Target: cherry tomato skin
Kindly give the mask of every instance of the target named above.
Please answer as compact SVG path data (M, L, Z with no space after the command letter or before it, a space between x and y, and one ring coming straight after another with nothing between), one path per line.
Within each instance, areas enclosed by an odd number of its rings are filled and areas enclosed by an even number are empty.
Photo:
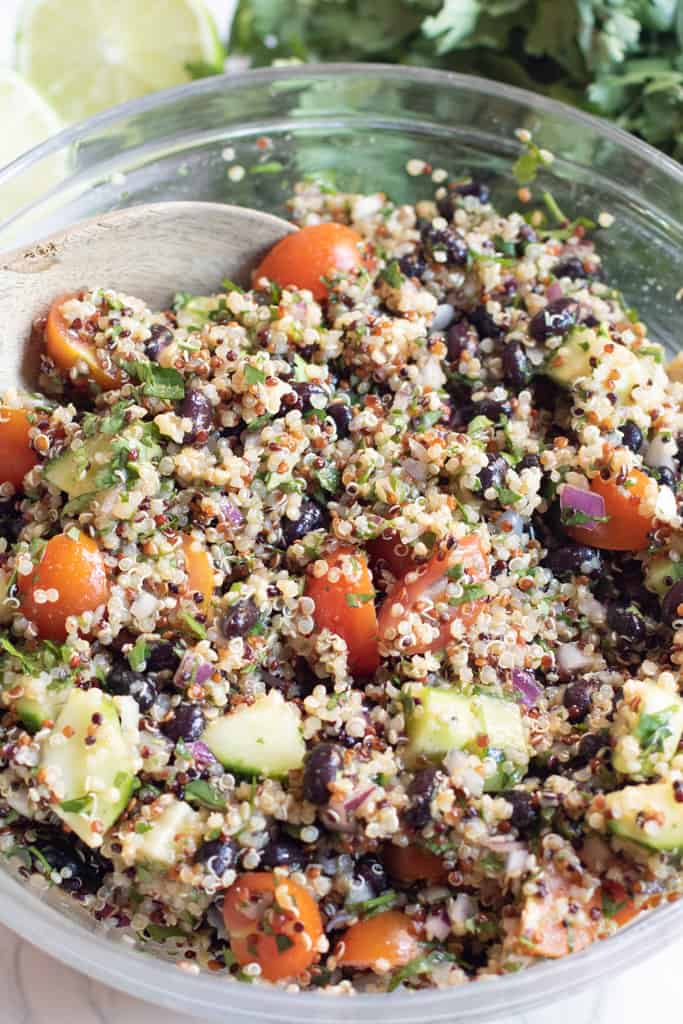
M391 635L407 612L418 611L422 602L427 607L441 598L449 582L448 571L461 564L463 571L463 580L468 583L481 583L489 578L489 567L488 558L480 538L475 534L471 534L446 553L438 552L424 565L411 570L391 588L380 612L378 626L380 639L392 643ZM438 635L429 642L419 642L408 648L401 648L403 653L410 654L442 649L450 640L450 624L457 617L467 626L476 620L484 603L482 599L445 609L441 617Z
M409 884L419 881L426 881L432 883L443 881L447 878L448 873L442 861L437 855L426 849L417 845L403 847L392 844L388 844L384 849L383 860L390 874L400 881Z
M361 267L362 258L358 247L362 237L351 228L335 222L326 222L321 224L307 226L294 233L287 235L270 250L255 271L253 277L255 282L264 277L274 281L282 287L293 287L310 290L317 301L327 297L327 288L321 279L335 272L345 272Z
M36 625L41 638L60 642L66 638L66 621L69 616L82 614L87 611L93 611L108 600L109 590L104 560L96 541L81 533L76 540L65 534L58 534L48 541L40 559L30 575L18 575L17 579L22 611L25 616ZM52 589L58 591L59 596L56 602L38 603L35 599L36 590L46 591Z
M603 549L612 550L639 551L649 547L649 533L653 527L652 519L639 513L638 506L650 482L650 478L640 470L632 469L624 485L619 485L612 479L606 481L600 476L594 478L590 484L592 491L603 498L605 505L605 514L608 518L605 523L596 523L593 529L588 529L584 526L575 526L568 528L569 535L579 543Z
M297 977L318 958L317 945L323 933L322 919L316 902L306 889L287 878L277 878L270 872L251 872L243 875L226 891L224 903L224 923L229 934L232 952L240 965L256 961L261 966L261 976L271 982Z
M184 534L181 539L181 543L185 561L185 567L188 577L188 590L193 593L200 593L203 597L203 602L195 607L205 614L209 612L213 595L215 578L212 560L207 550L190 535Z
M342 547L324 556L328 566L327 574L318 578L311 567L307 575L304 593L315 601L314 621L318 630L327 629L343 638L347 642L349 670L355 675L371 675L379 665L377 618L374 603L375 592L364 553L350 547ZM339 578L331 580L330 574Z
M402 912L389 910L358 922L350 927L343 935L340 942L340 954L336 959L340 966L382 970L393 969L404 965L417 957L420 952L420 945L416 936L413 923L409 917Z
M27 410L0 406L0 483L10 482L17 491L22 487L24 476L37 464L38 458L30 443L29 433L31 426Z
M81 297L76 293L70 293L61 296L54 300L50 308L45 329L46 351L58 369L67 374L79 362L83 362L88 366L90 378L104 390L110 390L121 386L121 374L117 367L104 367L98 357L98 352L94 345L77 331L68 326L60 308L70 299ZM85 385L87 378L80 378Z

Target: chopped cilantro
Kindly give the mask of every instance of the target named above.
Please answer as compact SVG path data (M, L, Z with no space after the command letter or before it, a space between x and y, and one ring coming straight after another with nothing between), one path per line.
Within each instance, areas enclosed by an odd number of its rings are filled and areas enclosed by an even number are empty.
M346 603L351 608L357 608L374 600L374 593L357 594L355 593L347 593L345 596Z
M226 799L208 782L200 779L196 779L188 783L184 788L185 799L196 802L205 807L216 810L223 810L226 806Z
M379 277L391 287L398 290L402 285L404 280L404 276L401 272L399 264L397 260L393 260L385 266L380 273Z
M88 794L81 797L60 802L60 808L67 813L76 813L88 812L92 809L93 799L92 794Z
M266 378L265 373L260 369L249 364L245 366L244 373L245 379L249 385L265 383Z
M155 397L167 400L174 400L183 399L185 392L185 387L182 375L175 369L158 366L149 362L136 361L125 363L125 369L143 384L143 395L150 397Z

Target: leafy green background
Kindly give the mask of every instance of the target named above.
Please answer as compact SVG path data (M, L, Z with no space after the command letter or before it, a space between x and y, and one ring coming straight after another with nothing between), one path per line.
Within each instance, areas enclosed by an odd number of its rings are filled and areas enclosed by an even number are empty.
M293 58L305 61L378 61L435 67L482 75L531 89L605 116L680 160L683 156L683 0L239 0L231 32L229 52L246 54L256 66Z

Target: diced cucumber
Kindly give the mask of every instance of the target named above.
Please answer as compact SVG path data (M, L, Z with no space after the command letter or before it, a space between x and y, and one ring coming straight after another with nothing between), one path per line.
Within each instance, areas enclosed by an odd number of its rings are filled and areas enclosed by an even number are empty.
M82 447L75 449L71 448L46 464L43 474L49 482L67 493L70 499L94 492L98 489L97 477L111 459L111 437L99 435L85 441Z
M551 354L545 366L545 373L562 386L570 388L580 379L591 377L595 368L605 360L609 360L610 366L613 370L614 392L622 400L627 398L634 386L641 382L642 374L637 357L625 346L598 335L593 329L577 326L569 332L561 346ZM608 344L609 351L604 350Z
M133 738L133 717L137 723L137 709L131 697L112 698L96 687L86 691L74 687L70 692L52 731L43 743L41 764L47 784L58 799L52 808L86 844L92 847L101 845L102 837L123 811L133 790L138 759ZM124 708L127 725L123 728L117 706Z
M644 576L644 583L648 590L663 598L674 583L683 577L683 561L675 562L666 555L661 554L654 556L646 566Z
M49 678L41 677L35 678L27 675L20 678L23 692L14 705L14 709L18 717L29 732L34 733L40 730L46 721L54 722L60 710L66 701L70 687L49 688Z
M187 802L175 799L166 805L160 815L151 822L149 831L143 833L136 851L136 859L141 863L164 867L172 866L181 854L185 840L190 837L195 838L201 833L202 818Z
M0 625L5 625L12 621L15 610L8 602L10 592L11 574L5 571L0 571Z
M484 694L467 696L452 688L425 687L417 694L408 696L406 714L406 729L409 739L407 754L409 761L415 761L419 755L435 760L441 760L452 750L466 750L482 758L488 758L496 763L496 770L486 778L485 788L488 792L506 788L523 777L529 758L528 749L519 707L514 702Z
M290 771L302 768L305 752L305 745L301 731L299 711L293 704L287 703L278 691L272 690L268 695L257 699L252 705L245 705L211 722L204 732L202 739L217 759L230 771L249 776L283 777Z
M622 774L644 776L655 774L657 764L663 761L670 761L676 752L683 732L683 700L670 690L652 683L632 681L627 686L624 702L618 709L611 731L616 740L613 754L613 763L616 770ZM639 699L637 721L629 731L624 731L624 720L629 719L635 696ZM641 749L634 758L634 739ZM633 767L634 760L639 764L637 769Z
M617 835L658 851L683 851L683 804L677 801L672 782L657 782L659 783L631 786L605 795L605 801L611 816L608 822L609 829Z

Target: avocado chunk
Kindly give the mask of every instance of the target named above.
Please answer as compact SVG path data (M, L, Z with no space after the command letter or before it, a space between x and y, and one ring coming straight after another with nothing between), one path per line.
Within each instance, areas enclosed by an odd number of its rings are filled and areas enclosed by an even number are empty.
M623 699L618 707L612 729L615 740L613 763L616 770L625 775L648 777L656 774L662 762L670 762L677 750L683 731L683 700L672 691L654 683L632 680L625 684Z
M463 750L494 762L495 770L487 776L484 788L488 791L500 791L522 778L528 764L529 755L519 706L508 700L484 694L465 695L454 688L425 687L413 696L406 687L406 729L409 740L407 755L409 761L415 762L419 755L439 762L452 750Z
M665 852L683 850L683 803L677 801L673 784L669 782L659 782L632 786L607 794L604 800L611 815L607 825L614 834L654 850Z
M578 326L568 333L562 345L551 354L545 366L545 373L559 385L570 388L579 380L591 377L598 366L604 361L608 359L613 370L614 385L612 389L620 399L625 399L642 378L642 374L637 357L625 346L598 335L594 329ZM608 344L610 351L605 351Z
M102 837L122 813L133 791L138 761L136 740L138 713L137 704L129 697L113 698L97 688L86 690L73 688L57 718L54 727L43 743L40 764L47 782L58 802L53 804L53 811L91 848L101 845Z
M276 778L286 776L288 772L302 767L306 749L301 731L299 711L294 705L287 703L278 691L272 690L267 696L259 697L252 705L245 705L209 723L201 739L220 762L229 770L241 775L269 777Z
M85 441L78 449L70 448L47 463L44 469L44 475L48 481L68 494L70 499L98 491L98 478L112 458L111 437L103 435L98 435Z
M165 804L160 815L151 821L149 830L142 835L136 851L136 860L142 863L164 868L169 867L176 863L188 838L196 839L201 832L202 822L201 817L187 802L173 798L171 802Z
M21 678L23 692L13 705L17 716L28 731L32 733L38 732L48 720L54 722L67 698L69 686L51 687L45 677L33 677L26 675Z
M645 568L644 581L646 588L657 595L660 599L664 597L674 583L683 577L683 561L675 562L666 555L660 554L654 556Z

